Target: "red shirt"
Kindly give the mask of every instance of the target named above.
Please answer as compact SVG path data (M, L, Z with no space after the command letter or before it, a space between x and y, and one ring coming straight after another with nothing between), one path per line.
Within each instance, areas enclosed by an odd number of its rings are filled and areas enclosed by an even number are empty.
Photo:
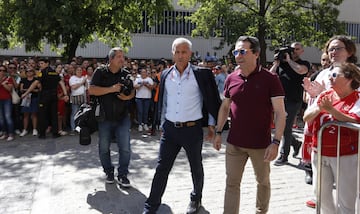
M318 99L319 100L325 96L331 96L333 100L333 107L339 111L355 119L360 123L360 107L359 92L355 91L346 97L341 99L337 99L333 96L337 93L333 89L329 89L328 91L320 95ZM340 155L347 155L356 154L358 150L358 131L349 128L341 127L340 130ZM322 141L322 155L326 156L335 157L337 156L337 146L338 126L329 126L323 130ZM317 135L320 128L325 122L337 120L332 115L325 112L320 112L318 116L313 120L313 126L312 130L313 136L313 143L312 147L317 149L318 138L317 140Z
M7 82L7 84L13 85L13 79L8 77L4 77L1 81L0 88L0 100L6 100L11 99L11 92L4 88L4 86L2 84L3 82Z
M285 94L278 76L258 66L248 77L241 77L238 69L231 73L227 78L225 82L224 93L225 97L231 99L231 126L227 140L229 143L240 147L256 149L264 149L271 143L271 134L272 106L271 98L279 96L285 96Z

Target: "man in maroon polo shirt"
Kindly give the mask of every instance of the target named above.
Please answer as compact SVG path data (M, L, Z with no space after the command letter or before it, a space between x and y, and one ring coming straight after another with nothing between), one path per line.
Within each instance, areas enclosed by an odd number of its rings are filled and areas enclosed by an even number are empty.
M275 159L278 152L278 148L283 132L285 125L286 114L284 104L284 96L285 94L278 76L271 73L259 65L258 61L260 50L259 42L257 38L248 36L241 36L237 41L233 52L237 65L233 73L229 74L225 82L224 94L225 98L222 103L218 115L216 136L213 143L214 148L218 150L221 148L221 137L222 129L231 109L231 126L227 140L226 153L226 186L224 204L224 213L239 213L240 195L240 185L245 165L249 157L254 169L257 185L256 213L267 213L269 205L270 195L270 166L269 162ZM274 112L275 126L275 131L273 139L271 139L271 128L272 112Z

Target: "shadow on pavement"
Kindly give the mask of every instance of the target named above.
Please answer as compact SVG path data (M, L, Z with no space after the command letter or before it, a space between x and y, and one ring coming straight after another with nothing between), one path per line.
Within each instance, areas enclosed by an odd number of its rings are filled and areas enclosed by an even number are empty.
M118 184L105 184L105 190L96 191L93 193L89 193L87 197L87 203L90 205L91 209L95 209L104 214L109 214L132 213L136 214L137 213L142 213L144 203L146 199L145 195L135 188L130 188L124 189L120 188Z

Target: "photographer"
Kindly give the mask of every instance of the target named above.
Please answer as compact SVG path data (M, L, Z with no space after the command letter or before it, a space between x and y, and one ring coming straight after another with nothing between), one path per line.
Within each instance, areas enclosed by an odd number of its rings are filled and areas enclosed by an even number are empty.
M124 187L130 187L130 182L127 177L131 151L130 146L130 120L128 110L128 100L134 97L135 93L133 87L133 83L130 78L131 74L126 70L122 68L125 60L123 51L120 47L115 47L110 50L108 55L109 59L109 63L105 66L98 67L95 71L89 88L89 94L96 96L100 104L100 113L101 117L98 119L99 141L99 151L100 159L103 169L107 176L106 183L114 183L114 167L111 161L110 152L110 146L112 138L114 135L119 151L118 182Z
M283 87L285 92L285 109L287 113L286 124L284 132L284 138L282 146L280 152L280 157L276 160L275 165L283 165L287 163L291 144L294 148L293 156L297 156L299 152L301 146L301 142L297 141L292 134L292 127L294 120L302 105L303 99L303 86L302 88L303 79L306 75L310 68L310 63L301 59L300 57L304 52L302 44L298 42L294 42L289 49L282 48L274 57L275 60L272 67L271 67L270 71L278 74Z

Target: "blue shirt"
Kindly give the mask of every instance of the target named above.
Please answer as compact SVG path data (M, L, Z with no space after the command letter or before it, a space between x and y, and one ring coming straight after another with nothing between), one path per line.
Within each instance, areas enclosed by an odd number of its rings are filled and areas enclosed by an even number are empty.
M215 76L215 81L217 85L219 94L222 95L223 95L224 89L224 85L227 75L224 73L223 72L219 73L219 74Z

